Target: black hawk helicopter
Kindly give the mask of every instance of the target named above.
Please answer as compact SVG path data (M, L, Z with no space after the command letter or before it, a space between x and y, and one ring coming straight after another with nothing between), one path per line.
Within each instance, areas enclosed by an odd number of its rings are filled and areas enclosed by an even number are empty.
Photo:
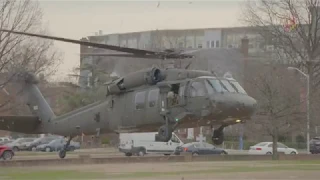
M64 159L68 147L72 138L78 135L97 135L101 133L142 132L158 131L155 140L166 142L170 140L173 132L177 127L184 128L203 126L220 127L214 130L212 137L213 143L217 145L222 144L224 138L223 129L230 125L249 120L255 111L257 102L249 96L235 79L226 77L217 77L214 73L207 71L180 69L162 69L154 67L131 73L106 84L106 99L94 103L57 117L54 113L37 87L37 78L32 74L21 71L14 79L23 86L26 97L26 102L34 116L0 116L0 129L29 134L52 134L61 135L69 138L64 149L59 152L59 157ZM54 40L128 53L133 57L168 59L173 58L192 58L193 56L170 50L159 52L96 43L69 39L58 37L35 34L0 29L5 32Z

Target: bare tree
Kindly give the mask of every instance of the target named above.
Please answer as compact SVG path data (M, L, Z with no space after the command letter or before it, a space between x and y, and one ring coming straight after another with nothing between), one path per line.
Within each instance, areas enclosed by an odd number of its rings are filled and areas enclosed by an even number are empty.
M103 85L104 83L109 82L115 79L117 77L111 77L109 73L107 73L105 69L109 67L104 67L94 64L86 64L81 67L77 67L73 69L74 73L69 76L75 78L80 78L79 71L87 70L89 71L93 74L92 75L89 82L90 86L86 91L81 91L79 87L72 83L66 84L68 83L63 83L67 86L72 87L73 90L76 90L71 93L68 91L65 92L61 99L59 99L59 105L63 108L60 108L64 111L60 113L66 113L76 109L101 100L101 99L105 98L106 92L106 86Z
M46 77L54 74L61 60L61 54L52 48L53 44L52 41L36 39L20 35L4 32L0 30L0 74L1 72L0 88L6 89L9 83L12 82L12 78L21 70L23 70L37 74L42 73ZM41 33L45 33L45 30L41 26L42 15L41 10L38 5L38 2L29 0L20 1L16 0L0 0L0 29L7 29L15 31ZM4 106L13 99L10 97L14 97L21 91L11 92L11 96L6 99L6 101L1 101L0 108Z
M261 63L250 63L250 70L251 78L248 78L248 86L249 94L256 98L259 104L259 108L254 120L255 124L260 124L261 128L258 129L259 133L263 133L264 132L272 137L273 143L273 152L275 159L277 156L277 145L279 134L297 130L296 128L301 126L301 122L299 121L301 117L299 95L299 84L297 84L295 78L291 73L286 70L286 67L273 64L266 65Z

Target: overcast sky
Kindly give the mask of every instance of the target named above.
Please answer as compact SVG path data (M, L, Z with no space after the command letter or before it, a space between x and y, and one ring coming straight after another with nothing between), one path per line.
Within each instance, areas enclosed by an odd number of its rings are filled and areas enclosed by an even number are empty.
M98 1L80 0L40 0L40 5L44 12L43 20L51 35L60 36L77 39L92 35L100 30L105 34L161 29L176 29L199 28L240 26L239 17L241 11L240 4L241 0L227 0L195 1L161 1L158 8L158 1L153 0L145 1L135 1L131 0L123 1L112 1L102 0ZM59 42L55 42L55 46L64 53L64 59L63 63L60 67L56 77L60 79L67 77L67 74L71 72L72 68L79 65L79 45L70 44Z

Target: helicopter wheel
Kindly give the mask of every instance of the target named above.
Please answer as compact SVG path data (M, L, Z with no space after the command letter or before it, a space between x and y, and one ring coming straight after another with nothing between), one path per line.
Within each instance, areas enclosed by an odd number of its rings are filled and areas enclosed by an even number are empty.
M63 150L62 148L59 152L59 156L62 160L63 159L66 157L67 148L68 150L71 141L73 137L71 136L70 136L67 142L63 148Z
M66 151L67 150L63 149L59 151L59 157L62 159L64 159L66 155Z
M167 142L171 139L173 130L171 126L165 125L164 125L160 127L158 133L155 138L156 138L156 141L161 142Z
M221 145L223 143L224 139L224 133L223 131L224 127L220 127L219 129L215 130L214 130L212 138L212 142L216 145Z

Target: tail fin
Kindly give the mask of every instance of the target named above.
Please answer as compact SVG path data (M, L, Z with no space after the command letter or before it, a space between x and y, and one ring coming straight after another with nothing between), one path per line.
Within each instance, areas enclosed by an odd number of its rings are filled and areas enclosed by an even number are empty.
M56 117L53 111L43 96L38 87L34 84L27 84L25 88L24 89L25 94L27 99L26 100L27 104L29 107L32 114L38 116L41 120L43 122L50 122L52 119Z
M38 81L34 74L26 73L20 73L18 76L17 81L18 79L17 83L22 83L24 96L26 98L26 102L30 109L33 115L38 116L41 120L43 122L49 122L56 117L53 111L45 99L37 86Z

